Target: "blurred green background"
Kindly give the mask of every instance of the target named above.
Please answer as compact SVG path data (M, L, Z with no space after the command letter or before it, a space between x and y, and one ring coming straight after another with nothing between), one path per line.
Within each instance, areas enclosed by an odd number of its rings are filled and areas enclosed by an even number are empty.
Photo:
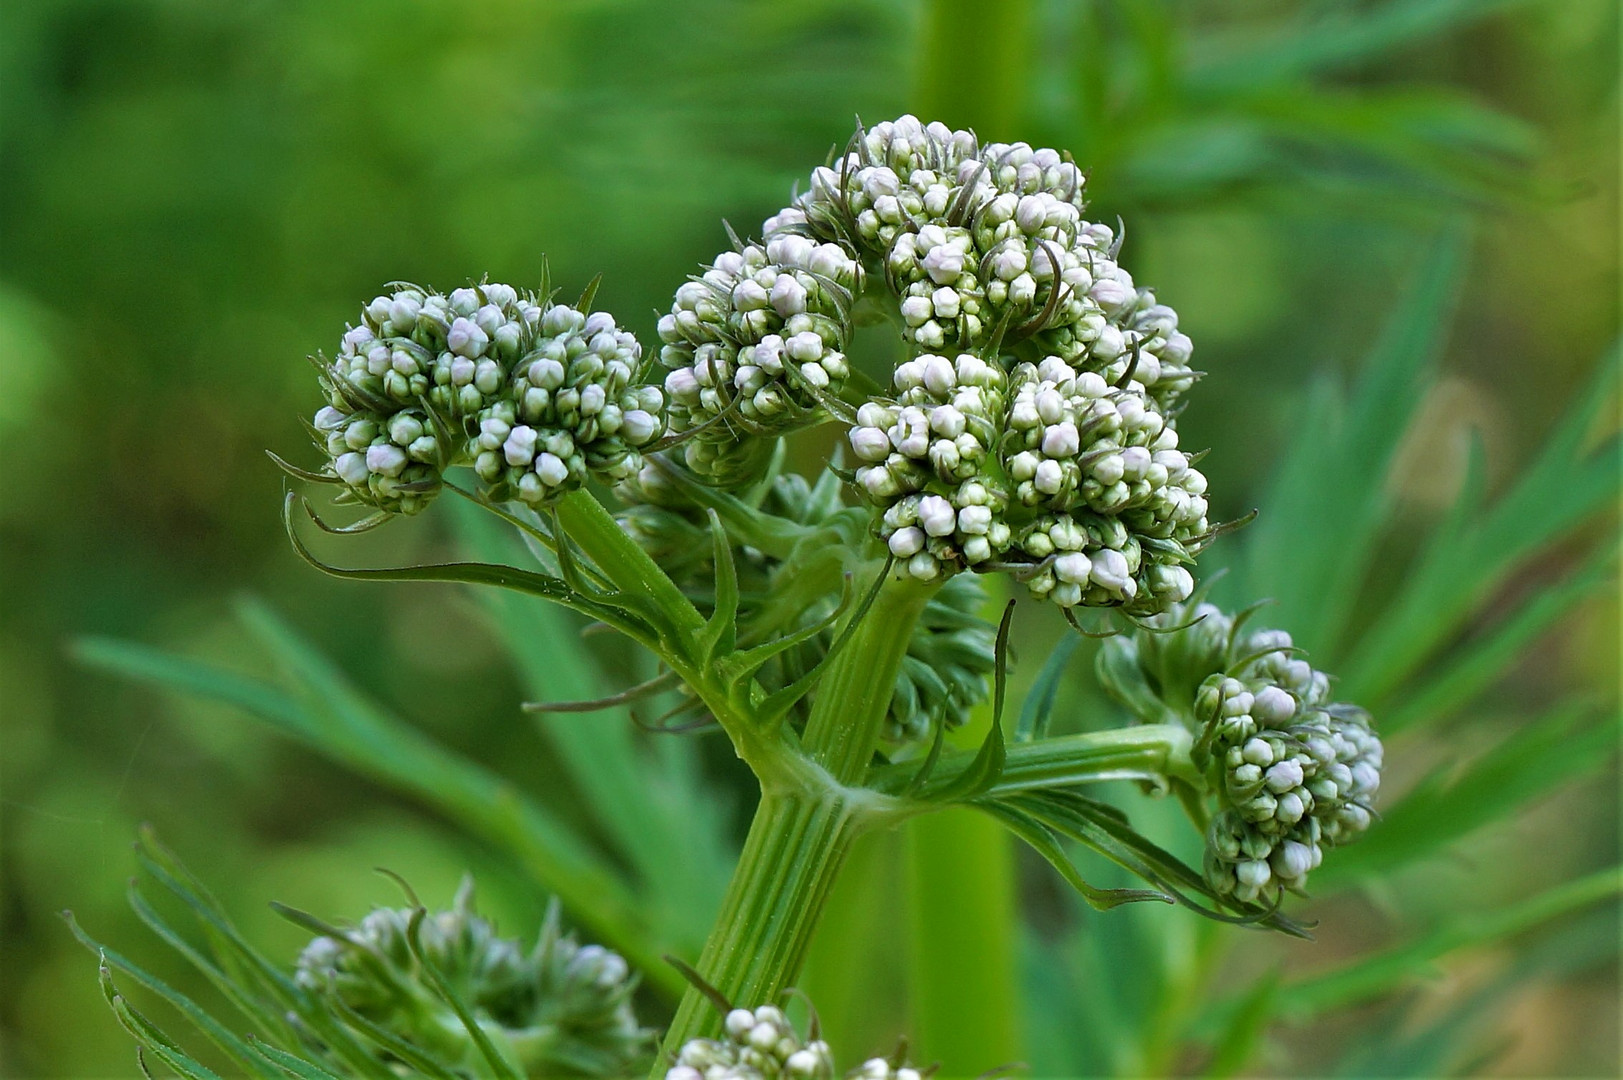
M604 271L599 300L645 339L683 275L725 245L724 216L744 231L774 210L853 123L914 111L995 137L1069 148L1091 173L1095 213L1128 222L1124 263L1179 311L1207 377L1182 423L1227 517L1258 504L1316 381L1352 378L1442 232L1472 237L1440 367L1392 472L1392 566L1452 503L1466 469L1465 432L1479 432L1490 492L1515 476L1586 387L1618 332L1618 10L1609 0L1500 3L1459 0L1031 0L978 3L916 0L437 2L426 0L13 0L0 8L0 591L0 1073L20 1077L135 1076L131 1047L98 997L93 964L55 916L69 905L104 940L149 944L122 900L135 824L150 820L272 952L291 957L301 936L266 910L270 898L339 918L395 896L369 868L385 864L443 903L464 867L479 872L489 907L509 929L533 928L545 901L505 858L413 803L219 706L164 696L74 664L69 644L87 633L129 638L254 672L268 665L231 610L235 593L265 597L368 691L441 741L572 812L545 739L516 708L526 690L477 608L449 587L370 587L324 580L293 557L276 521L283 481L261 450L298 454L317 395L304 355L326 348L384 282L540 281L544 254L567 293ZM1402 888L1335 903L1316 946L1290 946L1286 963L1308 967L1386 942L1397 905L1449 919L1618 862L1615 762L1409 873ZM1618 970L1613 952L1518 980L1499 1004L1496 1051L1472 1065L1503 1075L1618 1075ZM1487 710L1502 719L1578 693L1615 717L1618 653L1616 583L1610 578L1518 657ZM883 908L904 839L883 838L857 855L875 888L837 899L833 922L877 970L898 962ZM1283 1032L1260 1068L1281 1075L1320 1075L1386 1021L1368 1010L1311 1032ZM1439 1016L1517 958L1518 938L1444 968L1410 1004ZM346 543L350 565L444 553L451 541L441 514ZM1026 1028L1006 1041L1030 1061L1061 1060L1071 1020L1024 974ZM874 1038L909 1026L905 979L880 971L848 1027ZM751 798L747 779L714 740L700 749L719 818L739 830ZM1393 791L1489 735L1453 726L1391 766ZM1017 866L1033 941L1061 903L1022 855ZM1576 540L1544 554L1509 590L1536 592L1582 555ZM1072 695L1089 699L1083 663Z

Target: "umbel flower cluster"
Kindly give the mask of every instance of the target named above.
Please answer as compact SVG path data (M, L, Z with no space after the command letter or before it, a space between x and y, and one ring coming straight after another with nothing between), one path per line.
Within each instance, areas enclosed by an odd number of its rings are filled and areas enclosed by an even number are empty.
M815 1035L803 1040L778 1007L768 1005L753 1009L735 1008L724 1016L722 1039L691 1039L680 1048L676 1061L665 1073L666 1080L831 1080L836 1074L830 1046ZM877 1056L844 1074L854 1080L921 1080L920 1071Z
M418 930L421 962L409 943L413 909L376 908L352 929L312 940L299 957L294 980L305 989L335 996L347 1010L409 1042L436 1059L470 1067L481 1061L479 1050L447 1000L446 988L436 987L423 966L426 962L504 1054L531 1076L626 1076L647 1061L655 1032L639 1027L630 1001L638 981L622 957L597 945L582 945L560 931L557 905L553 905L535 944L526 950L518 941L499 937L492 923L475 913L471 880L464 883L451 909L427 914Z
M1083 174L1061 154L1020 143L981 145L972 134L906 117L858 132L844 156L813 173L808 190L763 224L761 243L741 244L680 289L660 331L671 436L686 437L686 467L716 485L738 489L758 478L768 457L762 440L835 416L849 420L855 486L878 511L877 532L913 577L932 581L966 569L1013 569L1040 598L1151 614L1189 597L1194 585L1185 565L1211 537L1205 479L1179 444L1174 415L1195 374L1176 315L1118 264L1119 234L1083 218ZM888 375L879 394L853 399L846 350L856 307L866 304L889 311L910 355Z
M391 513L410 514L421 510L441 489L446 468L470 464L498 502L516 498L535 508L593 476L616 482L637 471L641 451L664 429L664 398L659 388L642 384L641 345L605 312L588 313L506 285L486 283L441 295L408 285L376 298L363 308L361 323L345 332L336 358L319 361L327 403L312 420L317 441L328 457L326 473L341 482L351 500Z
M1193 624L1170 634L1147 631L1106 642L1099 659L1100 679L1108 690L1147 722L1185 722L1195 733L1193 758L1218 806L1207 830L1204 869L1207 881L1218 894L1249 903L1275 895L1280 889L1303 891L1309 873L1321 863L1324 849L1357 840L1368 827L1381 775L1383 748L1364 709L1333 701L1329 677L1302 658L1285 630L1247 629L1244 616L1228 615L1204 602L1190 609L1175 608L1159 618L1168 625Z
M1120 232L1084 218L1084 175L1065 155L1022 143L982 145L972 134L908 117L857 132L844 155L814 172L805 192L683 286L659 326L658 364L644 365L639 342L608 315L500 284L481 284L442 295L404 284L368 303L332 360L319 360L327 402L311 425L327 460L321 475L345 488L342 497L390 514L414 514L442 490L448 467L471 465L486 497L541 508L591 479L613 486L625 501L670 505L669 485L645 456L660 447L699 484L744 493L766 479L783 435L834 419L849 424L850 482L874 511L873 530L911 577L933 582L966 570L1010 570L1038 596L1059 604L1116 607L1141 617L1187 599L1194 585L1186 566L1213 535L1204 478L1180 443L1175 417L1196 375L1176 315L1119 265ZM855 327L875 310L893 320L907 357L877 378L854 371L847 354Z

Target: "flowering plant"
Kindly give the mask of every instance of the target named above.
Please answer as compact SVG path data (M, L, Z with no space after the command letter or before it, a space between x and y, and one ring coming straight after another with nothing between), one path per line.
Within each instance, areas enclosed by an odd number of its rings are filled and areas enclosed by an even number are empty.
M583 711L671 693L665 730L714 725L760 783L760 804L714 921L653 1068L671 1079L833 1075L832 1052L815 1030L803 1039L777 1006L797 978L835 878L858 836L959 804L986 813L1035 850L1093 907L1175 902L1218 921L1306 936L1284 906L1335 848L1361 838L1374 819L1384 751L1370 714L1339 696L1283 629L1262 629L1257 606L1228 613L1211 602L1191 570L1203 549L1236 524L1212 521L1199 456L1180 444L1178 415L1196 401L1199 374L1176 314L1121 266L1122 229L1087 220L1086 175L1059 151L994 142L908 117L859 130L794 200L677 290L653 355L586 291L566 304L546 278L535 292L486 281L448 292L398 283L365 305L334 356L315 360L325 401L309 423L321 460L313 469L275 459L291 475L366 511L354 524L331 526L297 493L287 495L284 520L297 553L327 574L356 580L457 582L511 591L567 607L637 643L658 665L652 677L601 701L535 703L536 711ZM497 937L462 895L449 913L383 909L350 930L320 924L292 979L262 970L266 998L290 1016L275 1047L209 1030L246 1067L265 1075L377 1075L400 1066L431 1075L622 1075L650 1046L630 1007L630 966L616 954L561 938L552 920L529 956ZM1060 611L1076 633L1103 637L1098 676L1130 724L1052 736L1042 685L1012 726L1004 723L1015 600L997 604L1005 579ZM523 542L528 563L455 562L352 570L319 560L300 535L300 513L326 532L357 533L423 511L448 494L493 517ZM1202 865L1193 867L1140 832L1117 807L1086 795L1088 784L1124 779L1176 800L1205 838ZM146 1047L186 1076L205 1073L111 989L112 969L153 984L129 963L104 952L109 1000ZM787 471L785 439L826 424L844 429L838 448L811 478ZM867 326L887 326L905 357L877 374L851 360L853 338ZM148 849L159 880L200 910L230 950L242 949L174 863ZM1073 863L1067 844L1089 848L1141 879L1131 889L1096 886ZM947 736L984 703L992 721L977 748L951 749ZM901 1054L863 1064L861 1076L918 1076Z

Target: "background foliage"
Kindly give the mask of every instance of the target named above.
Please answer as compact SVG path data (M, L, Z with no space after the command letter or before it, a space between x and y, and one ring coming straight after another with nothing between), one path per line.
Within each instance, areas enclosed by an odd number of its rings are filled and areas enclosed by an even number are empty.
M538 281L543 251L566 288L606 271L600 301L646 337L681 277L725 242L718 220L758 222L851 125L913 109L999 136L1070 148L1092 170L1096 212L1127 219L1126 265L1178 309L1208 376L1183 424L1227 516L1260 506L1259 525L1213 550L1232 597L1277 596L1273 613L1393 734L1387 826L1325 867L1317 944L1283 943L1204 926L1173 910L1085 913L978 818L946 816L864 844L835 901L806 981L854 1056L914 1029L926 1054L973 1072L1021 1057L1042 1075L1257 1070L1293 1075L1616 1075L1617 659L1614 523L1595 511L1616 488L1615 405L1604 375L1618 329L1617 12L1603 0L1508 4L1467 0L1010 3L992 26L972 0L865 0L513 3L33 0L0 8L0 452L2 456L0 1070L12 1076L133 1076L134 1061L57 909L188 989L185 972L141 934L121 898L136 822L151 820L270 954L291 957L300 937L264 907L270 897L337 918L396 897L368 867L385 864L443 903L464 867L480 874L485 906L512 930L531 930L554 889L575 921L647 962L662 948L697 950L751 798L748 777L718 742L633 736L624 716L530 718L519 700L584 696L632 682L625 655L576 638L561 614L435 586L378 588L318 578L290 554L275 522L282 481L259 451L298 447L315 392L304 364L387 279ZM349 563L420 558L504 542L449 506L336 551ZM1092 687L1086 646L1064 670L1055 723L1079 728L1117 722ZM1059 627L1023 606L1017 687L1030 686ZM204 691L164 695L74 662L72 641L93 659ZM670 972L652 964L644 1008L657 1017ZM1163 807L1132 803L1147 829Z

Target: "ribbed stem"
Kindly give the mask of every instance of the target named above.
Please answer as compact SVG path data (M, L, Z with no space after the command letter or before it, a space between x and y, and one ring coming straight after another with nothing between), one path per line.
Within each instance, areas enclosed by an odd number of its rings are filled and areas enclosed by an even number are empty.
M753 1007L773 1001L798 973L814 929L837 873L862 825L854 806L835 788L820 794L763 794L722 909L697 967L704 978L735 1005ZM664 1041L664 1054L674 1055L687 1040L717 1033L722 1018L711 1003L695 989L687 991ZM653 1070L656 1077L664 1074L664 1060Z
M818 683L802 746L818 771L793 786L763 776L763 795L721 912L697 966L700 974L734 1004L753 1007L771 1002L798 974L817 922L843 860L864 823L863 805L871 805L871 794L855 789L872 758L913 628L934 588L893 574ZM718 1031L721 1019L702 994L687 992L663 1044L672 1055L688 1040Z
M806 752L840 784L860 784L871 761L894 690L896 677L917 621L935 587L894 573L883 585L875 601L818 684L802 742Z

